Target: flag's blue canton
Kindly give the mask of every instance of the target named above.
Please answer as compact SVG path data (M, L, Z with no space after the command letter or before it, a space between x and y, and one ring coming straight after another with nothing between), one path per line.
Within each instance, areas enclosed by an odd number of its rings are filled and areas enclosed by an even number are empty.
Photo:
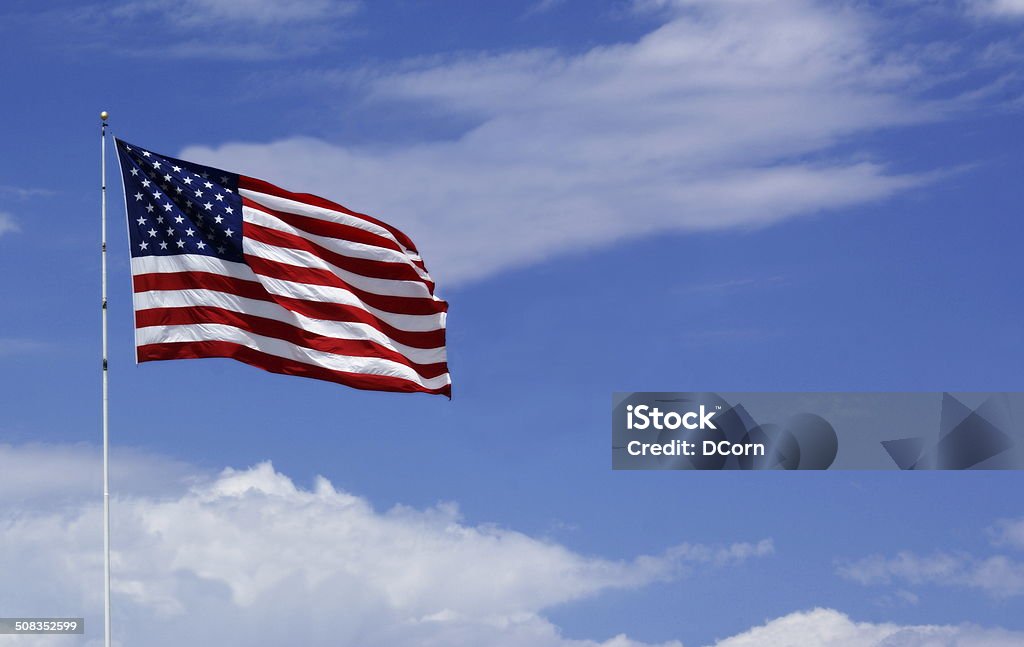
M163 156L119 140L117 146L125 188L131 253L133 257L184 254L201 254L238 262L242 262L242 204L238 192L238 175L217 169Z

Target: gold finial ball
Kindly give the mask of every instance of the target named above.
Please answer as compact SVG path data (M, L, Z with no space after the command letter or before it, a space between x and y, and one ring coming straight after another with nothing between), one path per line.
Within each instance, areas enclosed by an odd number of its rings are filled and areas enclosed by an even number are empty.
M100 114L101 120L105 121L108 119L109 115L110 114L106 111L102 111Z

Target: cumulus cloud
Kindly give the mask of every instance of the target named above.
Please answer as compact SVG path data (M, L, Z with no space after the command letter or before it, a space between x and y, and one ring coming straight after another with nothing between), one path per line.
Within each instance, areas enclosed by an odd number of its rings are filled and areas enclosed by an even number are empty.
M134 461L135 480L122 486L112 505L114 619L121 644L278 644L383 646L475 644L568 647L628 647L640 645L621 634L603 643L565 639L542 611L568 601L684 576L689 569L728 567L773 553L771 541L714 546L681 544L658 554L618 560L579 554L561 545L497 526L466 524L453 503L420 510L400 506L377 512L365 499L338 490L321 477L310 490L298 486L267 463L210 477L196 473L190 487L183 487L181 465L138 454L121 456L116 463L119 474ZM0 492L0 569L14 586L0 588L0 604L8 614L85 613L97 629L101 606L102 535L95 458L75 464L88 448L0 447L0 467L17 469L4 479L25 481L18 487ZM57 482L30 505L24 505L24 491L43 482L45 475ZM84 493L76 503L68 503L66 493L80 487ZM141 482L151 494L129 493ZM140 474L145 470L164 474L156 479Z
M927 176L895 172L863 151L837 151L854 136L942 117L942 108L913 94L923 75L918 64L890 53L876 39L873 21L844 3L685 0L658 4L663 23L636 41L596 47L577 55L547 49L469 54L440 60L408 61L391 70L349 75L355 93L386 105L416 106L418 111L460 118L472 125L456 138L385 146L345 146L310 138L292 138L266 143L228 143L218 147L186 147L181 156L271 179L287 187L324 195L402 226L416 240L435 273L451 285L562 254L656 233L765 226L781 220L880 199L926 182Z
M214 475L163 457L128 450L115 456L112 553L115 644L181 645L186 644L417 646L479 645L513 647L653 647L622 634L597 640L566 638L543 612L564 602L683 576L694 568L730 568L775 553L771 540L717 545L680 544L657 554L622 560L583 555L561 545L493 525L467 524L453 503L420 510L401 506L379 512L361 497L337 490L322 477L304 489L266 463ZM86 615L88 646L100 646L102 544L98 489L98 452L89 446L0 445L0 473L6 474L0 494L0 569L8 586L0 587L0 605L8 615ZM857 622L833 609L817 609L788 615L714 643L713 647L998 647L1021 644L1024 634L969 626L908 626ZM82 645L78 637L47 637L46 645ZM0 636L0 645L32 645L22 637ZM672 640L661 647L683 647Z
M880 624L854 622L846 615L832 609L816 609L811 611L795 613L771 621L744 633L716 643L714 647L978 647L1009 647L1022 644L1024 633L979 628L971 625L957 626L936 626L932 625L904 626L886 623Z

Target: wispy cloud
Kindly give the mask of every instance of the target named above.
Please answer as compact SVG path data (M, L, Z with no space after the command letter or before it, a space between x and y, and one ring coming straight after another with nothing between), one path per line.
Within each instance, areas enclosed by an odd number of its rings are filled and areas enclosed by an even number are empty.
M857 560L841 563L837 569L840 576L865 585L886 585L896 583L913 586L932 585L977 589L995 598L1010 598L1024 595L1024 561L1012 556L1002 555L976 556L964 551L939 551L926 555L905 551L892 556L874 555ZM1024 520L1003 520L988 531L995 546L1024 549Z
M0 236L5 234L19 231L20 229L13 217L9 214L0 211Z
M1024 18L1024 0L966 0L966 4L969 10L978 15L990 17L1015 18Z
M362 6L358 0L299 0L284 2L273 0L132 0L124 3L83 3L72 8L35 12L30 15L17 15L18 20L62 24L63 47L76 52L84 48L115 49L123 55L141 57L227 59L259 61L312 55L323 51L346 39L351 18ZM115 30L119 37L110 39L108 34Z
M1024 518L1017 519L1005 519L998 522L989 530L990 536L994 545L1014 548L1020 550L1024 550Z
M0 185L0 193L13 196L19 199L27 199L35 197L44 197L53 195L57 192L48 189L19 187L11 185Z
M11 355L16 355L43 352L51 350L54 347L50 343L31 339L9 338L0 338L0 357Z
M532 4L530 5L524 14L524 17L529 17L547 13L565 4L567 0L537 0Z
M232 22L261 26L290 25L347 17L357 10L360 3L353 0L291 0L287 3L276 0L137 0L133 2L122 3L111 8L111 13L118 17L132 19L150 19L155 16L172 23L190 28L224 27Z
M539 49L498 53L480 52L441 60L404 62L392 69L345 75L355 92L381 104L395 103L462 119L474 125L453 139L396 146L344 146L309 138L188 148L180 154L271 179L292 188L324 194L402 226L415 239L438 276L449 284L480 279L503 269L533 263L572 250L584 250L654 233L761 227L787 219L886 198L931 180L927 174L898 172L869 154L837 152L836 145L875 131L941 118L947 106L914 93L924 84L921 62L888 50L870 17L857 13L850 5L793 0L777 2L693 0L660 4L663 24L636 41L597 47L578 55Z
M983 558L979 558L963 553L938 552L928 555L920 555L909 552L903 552L891 557L875 555L841 565L838 572L843 577L865 585L889 584L895 582L911 585L933 585L963 587L977 589L997 598L1006 598L1024 595L1024 562L1000 555Z

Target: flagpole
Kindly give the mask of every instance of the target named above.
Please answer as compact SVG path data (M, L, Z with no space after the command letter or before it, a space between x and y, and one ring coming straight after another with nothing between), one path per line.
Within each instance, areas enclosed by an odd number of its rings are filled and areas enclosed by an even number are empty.
M104 547L104 646L111 647L110 573L110 527L108 453L109 443L108 420L108 342L107 319L107 265L106 216L106 134L108 113L104 111L100 113L101 119L101 253L102 335L102 421L103 443L103 513Z

